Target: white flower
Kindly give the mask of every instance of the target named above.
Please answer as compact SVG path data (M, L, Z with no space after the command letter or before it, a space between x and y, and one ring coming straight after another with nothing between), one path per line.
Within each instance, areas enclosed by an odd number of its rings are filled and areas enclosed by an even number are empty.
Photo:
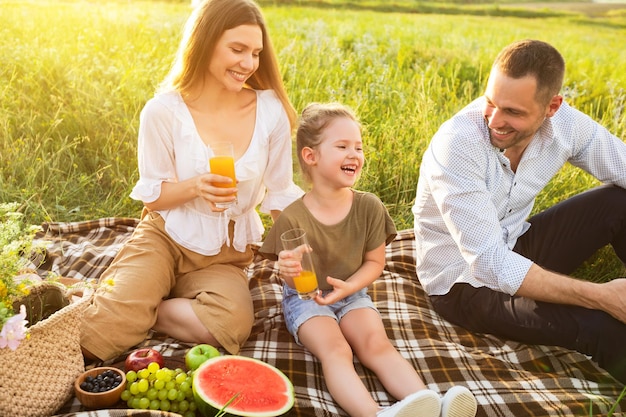
M24 305L20 305L20 313L9 318L4 324L0 332L0 348L4 348L8 346L11 350L16 350L22 340L26 338L27 334L27 329L26 310Z

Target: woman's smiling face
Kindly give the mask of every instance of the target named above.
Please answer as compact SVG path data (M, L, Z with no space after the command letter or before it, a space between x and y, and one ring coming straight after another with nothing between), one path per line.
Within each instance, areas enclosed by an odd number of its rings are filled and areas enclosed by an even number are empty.
M241 25L225 31L216 44L209 67L209 79L219 82L227 89L236 91L240 90L248 79L252 76L259 66L259 55L263 48L263 36L261 28L257 25Z

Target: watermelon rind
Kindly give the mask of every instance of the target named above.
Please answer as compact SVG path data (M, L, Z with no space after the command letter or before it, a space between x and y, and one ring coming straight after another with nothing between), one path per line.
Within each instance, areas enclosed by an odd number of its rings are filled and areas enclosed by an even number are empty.
M203 363L194 371L192 384L194 399L201 414L206 417L212 417L218 414L226 416L239 417L275 417L283 415L293 407L295 401L294 386L286 375L274 366L260 360L239 355L224 355L209 359Z

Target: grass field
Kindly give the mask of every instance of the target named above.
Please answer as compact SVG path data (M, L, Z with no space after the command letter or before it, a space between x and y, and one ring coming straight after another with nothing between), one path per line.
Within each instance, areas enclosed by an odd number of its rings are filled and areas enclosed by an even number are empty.
M500 4L464 5L404 1L388 2L353 1L348 9L345 1L310 2L293 0L261 2L283 70L286 86L297 111L312 101L339 100L353 107L364 121L367 163L358 188L377 193L387 205L399 229L412 227L411 210L421 155L431 137L441 123L482 92L491 61L500 48L514 40L531 37L550 41L562 52L568 64L564 93L570 103L595 117L617 135L626 138L626 82L625 63L626 15L614 9L597 14ZM4 65L0 68L0 201L20 201L30 222L81 220L113 216L137 217L142 206L127 196L136 180L136 140L139 112L169 68L181 28L190 10L188 2L102 1L5 1L0 8L0 56ZM595 184L594 180L569 166L564 168L537 200L537 211ZM580 273L600 281L622 269L608 250L604 250ZM429 13L417 13L419 4Z

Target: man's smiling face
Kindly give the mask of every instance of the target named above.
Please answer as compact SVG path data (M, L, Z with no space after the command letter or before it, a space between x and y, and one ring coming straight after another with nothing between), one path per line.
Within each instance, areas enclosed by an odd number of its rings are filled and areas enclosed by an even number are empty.
M540 127L545 119L553 114L550 110L550 105L545 105L537 101L536 88L536 80L532 75L516 79L503 74L495 67L491 72L485 94L486 102L483 114L489 127L490 139L493 146L502 149L506 149L516 147L524 150Z

